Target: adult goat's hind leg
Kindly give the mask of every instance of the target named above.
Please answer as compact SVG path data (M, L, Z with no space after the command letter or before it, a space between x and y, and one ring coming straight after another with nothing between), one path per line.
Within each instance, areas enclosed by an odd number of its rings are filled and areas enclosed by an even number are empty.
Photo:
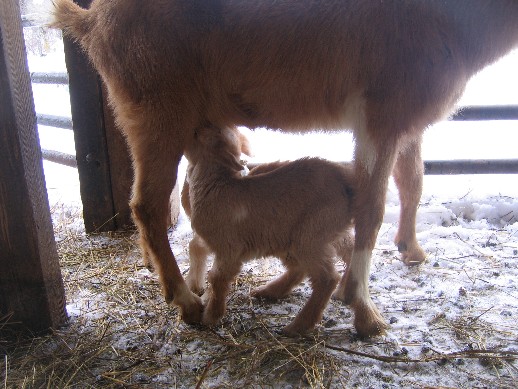
M402 148L397 158L393 173L394 179L399 191L400 205L400 217L398 231L395 242L402 257L403 262L408 266L420 264L425 260L426 254L417 242L415 229L416 221L416 214L422 192L423 178L424 168L421 156L421 135L409 144Z
M382 334L388 326L371 299L368 284L372 252L374 247L379 229L381 225L384 213L386 189L397 151L397 141L389 139L384 142L378 142L378 146L364 137L358 137L356 145L355 165L357 185L354 200L355 232L354 251L345 273L335 293L334 297L351 306L355 314L355 327L359 335L363 337Z
M134 161L135 177L131 206L134 220L139 230L141 248L144 254L150 257L158 274L165 300L180 307L183 320L189 323L201 321L202 305L199 297L191 293L184 280L170 247L167 234L168 204L170 194L176 179L178 163L182 154L181 145L167 144L167 142L156 142L153 136L159 128L148 128L144 130L126 131Z

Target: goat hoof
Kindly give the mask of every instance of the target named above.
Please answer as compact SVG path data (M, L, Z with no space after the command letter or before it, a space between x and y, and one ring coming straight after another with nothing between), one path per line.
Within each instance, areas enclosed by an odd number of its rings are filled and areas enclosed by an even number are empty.
M415 266L420 264L425 261L426 257L426 253L424 251L417 242L409 244L405 242L401 241L396 243L398 250L401 254L401 258L404 263L408 266Z
M187 324L197 324L201 323L202 319L202 310L186 311L182 310L181 316L183 321Z
M207 314L209 315L204 314L203 316L202 323L203 325L208 326L212 326L216 325L220 322L221 318L219 315L213 315Z
M355 328L358 334L358 337L361 339L384 335L389 327L384 320L378 321L374 321L368 324L362 323L361 325L357 325L355 319Z
M413 248L413 250L409 250L402 252L401 253L401 257L403 262L408 266L415 266L420 264L424 262L426 258L426 255L424 251L418 246Z
M209 303L210 304L207 304L203 313L202 323L207 326L212 326L218 324L224 314L224 307L216 307L213 305Z
M262 299L272 301L278 300L279 296L275 295L268 290L268 288L264 287L260 287L251 291L251 296L258 299Z
M386 331L389 327L381 315L373 304L355 303L353 307L355 315L354 325L359 337L361 338L365 338L382 335L386 333Z
M301 337L309 331L312 329L304 329L299 327L301 326L294 326L293 323L286 326L281 330L281 334L287 337L295 338L297 337Z
M194 298L192 303L186 306L180 307L182 320L188 324L197 324L202 322L203 312L203 305L199 296L193 295Z

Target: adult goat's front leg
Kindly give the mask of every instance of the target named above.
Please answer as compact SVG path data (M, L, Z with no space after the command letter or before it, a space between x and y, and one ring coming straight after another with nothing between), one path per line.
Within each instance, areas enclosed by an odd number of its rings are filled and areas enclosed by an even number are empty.
M173 151L165 146L151 142L146 145L146 139L139 137L135 143L130 135L128 138L134 160L135 174L135 179L131 204L134 220L139 230L141 248L144 254L150 257L158 273L159 279L166 302L179 306L184 321L190 323L200 322L203 308L200 298L192 293L187 286L182 276L175 258L170 248L167 234L168 204L171 191L176 180L177 168L181 154L180 150Z
M355 327L359 335L363 337L382 334L388 326L371 299L368 284L372 252L374 247L379 229L381 225L384 213L386 190L397 150L397 142L384 142L382 147L375 147L366 148L361 139L357 141L355 162L357 189L354 199L355 235L354 252L336 291L334 297L351 306L355 314Z
M417 242L415 226L416 224L416 214L422 192L423 178L424 168L421 156L421 137L418 137L400 151L393 172L394 179L399 191L400 205L401 206L398 232L395 239L395 242L402 257L403 262L408 266L420 264L425 260L426 256L424 251Z

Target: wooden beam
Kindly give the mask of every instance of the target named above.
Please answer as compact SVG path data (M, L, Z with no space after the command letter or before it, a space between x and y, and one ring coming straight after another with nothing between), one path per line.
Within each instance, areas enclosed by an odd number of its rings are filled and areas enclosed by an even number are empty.
M112 192L112 199L114 207L114 216L117 229L125 229L133 225L129 203L133 180L133 171L132 164L127 143L121 132L117 126L114 119L114 115L106 100L107 91L103 84L102 90L105 131L108 153Z
M86 232L95 232L116 230L115 214L109 166L109 161L104 124L103 99L100 80L82 51L75 42L65 38L64 43L66 64L69 75L69 87L78 172L80 183L80 192L83 205L83 215Z
M0 317L9 317L31 331L38 332L62 325L66 320L65 297L47 198L38 139L36 132L36 119L22 33L21 21L18 0L1 0L0 5Z

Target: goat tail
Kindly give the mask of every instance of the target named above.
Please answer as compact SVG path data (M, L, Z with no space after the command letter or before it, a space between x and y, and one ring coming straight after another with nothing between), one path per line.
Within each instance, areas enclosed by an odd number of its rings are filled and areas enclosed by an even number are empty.
M63 30L64 34L78 41L82 40L92 29L92 25L89 20L89 11L80 7L71 0L52 0L54 8L52 12L53 18L49 25L49 27L55 28Z

